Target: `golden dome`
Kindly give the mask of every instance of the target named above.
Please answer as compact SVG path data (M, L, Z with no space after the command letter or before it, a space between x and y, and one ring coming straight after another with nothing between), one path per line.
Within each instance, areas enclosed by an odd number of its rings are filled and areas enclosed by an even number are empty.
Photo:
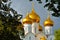
M39 39L41 40L46 40L46 38L44 36Z
M40 32L41 30L42 32L42 26L40 24L38 28Z
M33 20L33 22L39 22L40 21L40 17L36 13L33 7L32 7L32 10L29 15L30 18ZM33 6L33 5L32 5Z
M29 18L29 14L22 20L23 24L28 23L28 24L32 24L32 20Z
M49 17L45 20L44 25L45 26L53 26L54 23L53 22L50 18L50 16L47 16Z

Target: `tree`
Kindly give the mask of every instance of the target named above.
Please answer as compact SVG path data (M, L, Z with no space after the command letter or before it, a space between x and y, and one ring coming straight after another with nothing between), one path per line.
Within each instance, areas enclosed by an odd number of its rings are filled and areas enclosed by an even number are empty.
M22 24L23 23L19 22L22 17L22 15L17 13L17 11L16 11L12 8L10 6L12 2L9 0L0 0L0 40L20 40L18 33L19 32L17 27L18 27L19 24L21 28ZM23 29L23 31L24 31L24 30Z
M56 30L54 34L55 36L55 40L60 40L60 29L59 29L57 30Z
M44 6L45 9L47 7L49 11L53 11L52 16L59 17L60 17L60 0L45 0L46 4ZM42 3L42 0L35 0L39 2L37 3ZM34 0L30 0L28 1L32 1ZM56 8L56 6L57 6L57 7Z

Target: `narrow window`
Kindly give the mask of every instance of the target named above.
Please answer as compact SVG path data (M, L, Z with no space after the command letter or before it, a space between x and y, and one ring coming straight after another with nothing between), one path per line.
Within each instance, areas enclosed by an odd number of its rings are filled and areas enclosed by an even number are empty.
M29 37L29 40L31 40L31 37Z
M36 26L35 28L35 34L36 32Z

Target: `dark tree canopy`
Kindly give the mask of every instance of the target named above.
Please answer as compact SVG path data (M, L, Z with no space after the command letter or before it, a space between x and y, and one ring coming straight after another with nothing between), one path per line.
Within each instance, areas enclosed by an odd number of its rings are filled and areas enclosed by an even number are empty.
M19 27L21 27L23 26L21 22L19 22L22 17L22 15L17 13L17 11L16 11L12 8L10 6L12 2L9 0L0 0L0 40L20 40L18 32L20 31L19 30L23 29L24 28L21 28ZM18 28L20 28L20 29L18 30ZM8 3L7 4L7 2L8 2ZM23 31L24 31L25 30L23 30ZM23 33L22 32L22 34L23 34Z
M49 11L53 11L52 16L59 17L60 17L60 0L45 0L46 4L44 6L45 9L47 7ZM39 3L42 3L42 0L35 0ZM32 1L34 0L30 0L28 1ZM56 8L56 6L57 6L57 7Z

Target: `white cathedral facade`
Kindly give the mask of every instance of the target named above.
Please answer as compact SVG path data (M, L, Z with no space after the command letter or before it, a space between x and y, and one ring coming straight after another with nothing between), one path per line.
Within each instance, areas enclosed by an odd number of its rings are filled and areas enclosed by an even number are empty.
M52 28L54 24L54 23L51 19L49 15L46 20L45 19L43 26L44 24L44 28L42 28L42 26L40 24L40 19L39 15L35 12L34 8L32 8L32 11L26 15L26 17L22 19L22 23L24 27L23 26L25 34L25 38L22 39L25 40L54 40L54 36L52 32Z

